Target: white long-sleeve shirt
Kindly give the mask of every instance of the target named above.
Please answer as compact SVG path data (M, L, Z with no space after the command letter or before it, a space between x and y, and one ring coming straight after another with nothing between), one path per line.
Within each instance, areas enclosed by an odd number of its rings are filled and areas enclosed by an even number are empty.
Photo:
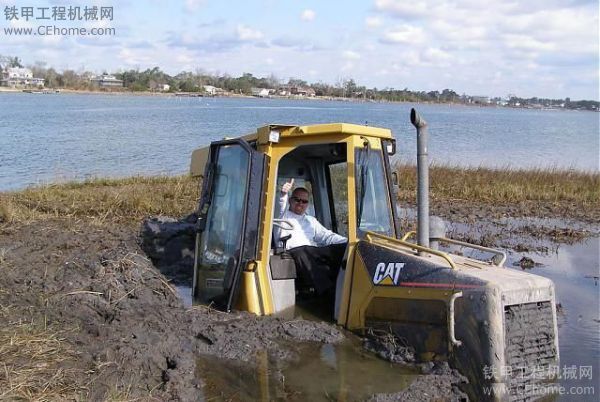
M280 238L292 234L291 238L287 241L286 246L287 249L303 246L324 246L347 242L346 238L331 231L319 223L317 219L306 214L299 215L289 210L288 205L288 195L286 194L279 199L279 211L276 217L289 221L293 227L291 230L279 228L275 232L275 239L278 245Z

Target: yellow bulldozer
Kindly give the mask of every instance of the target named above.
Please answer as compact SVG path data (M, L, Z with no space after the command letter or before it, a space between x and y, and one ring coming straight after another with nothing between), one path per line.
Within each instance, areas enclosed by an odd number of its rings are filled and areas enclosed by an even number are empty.
M330 309L332 317L340 326L359 333L370 328L392 331L409 343L423 360L447 359L470 380L469 393L478 400L529 400L541 381L529 375L531 368L551 368L559 359L554 285L550 280L528 273L504 268L506 255L501 251L453 240L440 235L431 236L429 232L427 153L427 125L413 108L410 119L417 129L419 173L418 230L401 234L396 195L400 182L389 161L397 150L396 141L389 129L342 123L300 126L288 125L267 125L244 137L220 140L192 153L191 174L203 179L198 211L193 290L194 300L228 311L232 309L244 310L260 315L280 314L296 306L302 291L294 261L275 239L274 231L290 224L276 214L277 202L282 184L294 179L295 183L310 190L309 212L325 227L348 238L343 257L336 275ZM455 254L451 250L476 249L478 258ZM483 393L484 386L492 392Z

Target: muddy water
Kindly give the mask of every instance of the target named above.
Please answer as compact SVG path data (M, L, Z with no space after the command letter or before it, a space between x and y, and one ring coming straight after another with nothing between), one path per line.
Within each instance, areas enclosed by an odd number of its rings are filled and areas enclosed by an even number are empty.
M348 339L339 344L301 343L293 344L288 342L285 346L294 352L295 358L290 361L279 361L268 357L266 353L259 354L257 366L247 365L208 356L200 357L197 362L196 375L203 383L203 395L206 400L214 399L239 401L306 400L315 401L344 400L365 400L376 393L396 393L406 388L418 374L407 367L387 362L363 350L360 340L352 334L347 334ZM289 314L311 320L322 320L323 318L311 310L298 307ZM181 285L176 287L185 306L192 306L191 287Z
M349 342L342 345L324 345L318 348L307 345L302 347L301 359L296 363L283 370L287 383L291 388L304 390L304 396L309 400L360 400L367 399L370 395L380 393L394 393L406 388L414 380L415 374L404 367L386 362L362 351L362 347L356 343Z
M192 295L192 290L191 286L182 285L179 285L175 286L180 297L183 303L184 307L188 308L192 306L193 302Z
M203 383L203 395L206 400L214 399L239 401L306 400L315 401L344 400L365 400L376 393L396 393L408 387L418 373L408 367L387 362L363 350L360 339L349 332L346 340L339 344L301 343L285 343L286 347L293 351L295 357L290 361L282 361L271 358L264 352L258 356L256 366L219 359L209 356L203 356L197 360L196 375ZM322 316L312 308L297 307L288 313L291 317L312 320L324 320ZM176 288L185 306L192 306L191 287L179 284Z
M291 361L279 361L271 359L265 353L258 356L258 364L254 368L233 362L204 357L199 358L196 373L203 383L203 394L207 401L212 399L242 401L250 400L265 401L279 400L316 401L345 400L366 400L373 394L398 392L406 388L415 379L416 374L405 367L381 360L363 351L359 341L352 339L336 345L328 344L306 343L287 345L295 352L296 358Z

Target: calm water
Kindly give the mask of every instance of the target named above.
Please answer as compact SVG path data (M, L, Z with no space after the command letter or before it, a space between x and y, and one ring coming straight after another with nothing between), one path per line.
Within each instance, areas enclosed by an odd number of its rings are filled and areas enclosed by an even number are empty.
M415 153L415 132L409 122L409 109L415 105L430 125L430 155L435 162L468 165L525 167L552 166L590 170L598 170L599 134L599 114L589 112L548 111L433 105L392 104L263 99L192 98L63 94L43 95L16 93L0 93L0 190L15 189L42 182L99 176L126 176L134 174L179 174L187 171L192 150L222 137L244 135L268 123L305 124L335 122L346 122L391 128L398 141L400 159L413 160Z

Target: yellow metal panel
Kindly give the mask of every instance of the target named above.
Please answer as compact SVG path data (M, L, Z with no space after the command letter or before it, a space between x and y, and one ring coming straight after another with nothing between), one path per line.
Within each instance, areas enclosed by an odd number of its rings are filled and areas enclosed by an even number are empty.
M383 138L393 138L390 130L386 129L368 126L343 123L335 123L331 124L324 124L298 127L298 132L292 132L291 135L317 135L332 134L355 135L369 136Z
M235 309L251 312L255 314L260 315L261 313L259 296L257 286L256 288L255 272L244 271L242 274L241 283L240 296L237 304Z
M354 150L358 143L358 137L350 137L349 142L349 149L347 153L348 175L347 183L348 205L348 258L344 280L342 295L338 317L338 324L343 325L347 325L348 312L350 300L353 275L356 271L357 259L355 255L357 240L357 227L355 218L357 213L356 203L355 170L355 154Z
M364 317L361 317L358 301L364 299L366 294L373 286L365 268L364 263L356 251L356 247L359 240L358 236L356 194L356 169L355 150L364 146L365 140L369 141L370 147L374 149L380 149L381 143L379 138L369 138L357 136L351 136L351 149L348 153L348 164L349 168L348 177L348 217L349 221L348 225L349 237L349 255L353 256L352 260L348 262L344 279L344 285L338 322L350 328L362 327L364 324Z
M271 315L274 311L274 306L271 287L267 270L269 265L272 223L274 202L273 191L277 164L273 162L272 155L272 147L269 142L264 145L259 146L258 150L266 155L268 162L266 168L263 185L263 210L261 214L262 219L259 225L258 232L258 236L259 240L258 249L259 250L256 263L256 273L258 280L258 284L262 302L262 312L257 314Z
M370 138L369 140L373 149L381 149L381 145L380 138L389 139L393 138L391 131L388 129L344 123L334 123L330 124L325 124L302 126L298 126L279 124L273 124L258 128L256 132L239 137L249 142L257 140L259 145L265 145L270 143L269 135L273 129L280 133L280 139L287 143L288 138L308 136L313 137L309 140L304 138L301 142L294 142L295 146L316 143L324 143L329 141L331 135L338 136L356 136L375 137L378 139ZM192 176L202 176L210 147L204 147L193 151L192 158L190 169ZM337 143L339 139L332 141Z
M357 137L354 137L357 139L355 147L364 147L365 141L369 141L369 145L372 150L380 150L382 149L381 138L375 138L367 136L361 136Z
M280 137L319 136L334 134L347 136L350 135L358 135L390 139L393 138L390 130L386 129L368 126L344 123L333 123L329 124L323 124L302 126L298 126L279 124L273 124L259 128L257 131L258 140L260 144L266 144L269 140L269 135L272 130L276 130L280 133Z
M349 329L359 329L365 327L366 312L371 302L375 298L431 300L437 300L447 303L452 293L442 289L416 288L392 286L375 286L367 270L364 262L360 253L356 252L352 262L348 261L344 285L342 303L338 319L338 323L345 326Z
M421 251L441 258L453 269L457 268L450 255L441 251L418 245L419 244L410 243L404 240L405 235L402 240L394 238L373 232L368 232L366 236L371 243L393 250L397 250L398 246L402 246L417 251Z
M369 295L372 291L374 287L363 260L359 253L356 253L353 266L353 277L348 286L350 294L348 306L348 318L346 324L345 324L348 329L355 329L364 328L365 322L364 311L370 299Z

